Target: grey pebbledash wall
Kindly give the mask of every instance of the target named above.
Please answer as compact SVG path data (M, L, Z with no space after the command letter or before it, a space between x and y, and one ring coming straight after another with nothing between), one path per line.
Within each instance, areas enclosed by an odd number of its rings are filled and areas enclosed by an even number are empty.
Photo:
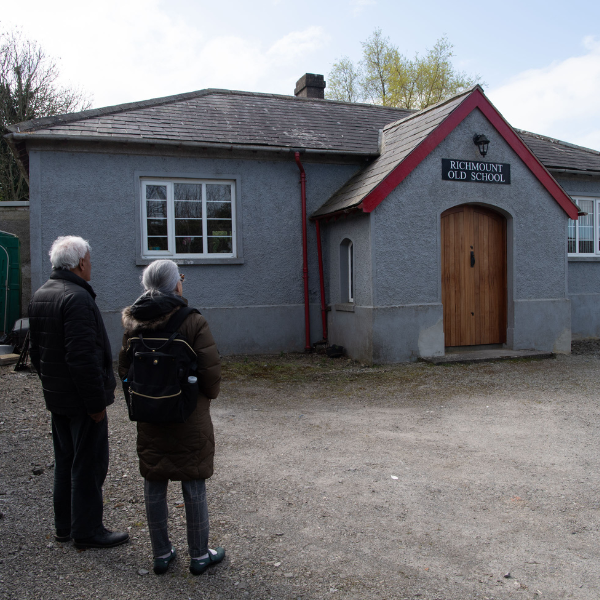
M571 323L573 339L578 339L592 337L600 337L600 257L568 257L568 293L572 309L572 319ZM592 197L600 198L600 176L555 174L556 178L564 189L572 196Z
M360 232L351 219L341 220L331 226L328 239L331 265L343 237L356 237L355 267L358 279L362 270L369 270L372 278L372 295L357 296L353 312L332 311L331 342L342 340L353 358L369 362L386 363L414 360L421 356L444 355L443 314L441 299L441 271L440 216L446 209L465 203L476 203L495 208L507 218L508 347L515 349L534 348L559 352L570 352L571 304L567 296L567 271L566 248L567 215L480 112L475 110L371 213L362 217ZM510 163L512 183L508 185L479 184L441 180L441 158L482 160L472 140L474 133L485 133L490 140L488 161ZM332 267L331 288L335 291L337 278ZM367 343L366 333L370 328L373 336ZM360 339L353 340L353 330L360 334Z
M92 284L109 333L115 356L120 347L122 333L120 314L122 308L132 303L141 293L140 278L143 266L136 264L136 183L139 172L198 178L236 175L240 186L243 264L185 265L180 268L185 273L184 296L206 316L220 351L225 354L300 351L304 349L304 309L299 171L292 154L287 161L196 158L192 156L155 156L120 153L70 152L39 148L30 150L31 180L32 284L34 290L46 280L51 270L47 252L55 238L61 235L79 235L90 241L92 248ZM357 165L316 164L306 161L308 215L317 208L358 169ZM312 342L322 338L315 227L309 225L309 272Z
M329 268L328 272L329 290L328 299L332 308L329 314L329 326L328 337L331 342L344 347L352 358L370 362L372 355L372 308L373 302L371 248L371 220L369 216L361 213L355 213L325 225L321 228L326 234L324 238L324 246L327 250ZM341 244L346 239L352 240L354 256L354 303L350 304L342 302L340 274L340 260Z
M508 314L507 346L517 349L526 348L569 352L571 331L571 301L573 305L573 333L596 327L600 336L600 318L587 319L597 307L600 272L596 264L566 261L567 215L479 111L473 112L370 214L355 214L322 224L327 300L332 309L328 314L329 341L345 346L351 357L367 362L388 363L444 354L441 278L440 219L444 210L465 203L483 204L501 212L507 218ZM60 235L75 234L90 240L93 250L92 282L116 355L121 343L120 311L141 293L139 281L143 266L135 263L138 252L138 186L140 173L163 177L236 178L239 184L242 264L181 265L186 275L184 295L207 316L221 353L261 353L304 350L304 321L299 171L291 154L285 159L212 158L191 154L130 153L126 146L100 152L87 145L76 151L41 144L30 149L31 197L30 203L32 288L36 289L51 273L47 252L53 240ZM475 184L441 180L441 158L481 160L472 138L474 133L485 133L491 141L486 160L511 164L511 185ZM307 176L308 215L314 211L358 170L359 164L318 164L302 157ZM309 224L309 271L312 342L321 338L318 269L314 224ZM353 242L355 273L354 303L344 303L340 291L340 245L346 238ZM587 182L573 179L571 193L582 193Z

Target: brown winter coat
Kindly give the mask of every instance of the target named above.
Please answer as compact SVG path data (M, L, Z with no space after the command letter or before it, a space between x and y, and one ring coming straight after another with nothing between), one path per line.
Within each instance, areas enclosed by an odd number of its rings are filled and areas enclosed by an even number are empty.
M137 423L137 448L141 475L148 480L189 480L209 478L213 472L213 461L215 448L213 427L210 415L210 400L218 396L221 377L219 356L217 348L205 318L197 313L191 313L178 330L192 346L198 357L198 382L200 390L196 409L184 423L164 424ZM122 380L127 376L130 364L126 354L127 340L141 329L161 329L178 308L150 321L138 321L132 314L131 307L127 307L122 314L122 321L125 332L119 358L119 374Z

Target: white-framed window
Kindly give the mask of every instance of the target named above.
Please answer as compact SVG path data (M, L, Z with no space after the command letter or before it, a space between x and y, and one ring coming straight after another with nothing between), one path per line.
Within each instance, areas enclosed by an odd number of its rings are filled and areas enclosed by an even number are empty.
M600 198L581 198L573 197L574 200L582 212L588 214L579 216L577 221L569 219L568 224L568 256L600 256Z
M142 178L141 183L142 257L147 258L174 257L185 258L236 258L236 222L235 181L205 179L164 179Z
M340 281L341 303L354 303L354 253L353 242L349 239L345 238L340 245Z

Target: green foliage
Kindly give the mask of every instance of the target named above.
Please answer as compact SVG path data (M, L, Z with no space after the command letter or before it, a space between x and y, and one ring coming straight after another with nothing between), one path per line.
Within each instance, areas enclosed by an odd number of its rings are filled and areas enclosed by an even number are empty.
M36 118L49 116L90 108L90 101L79 90L61 87L56 83L59 76L56 62L47 56L41 47L34 41L24 39L19 32L0 32L0 135L7 133L7 126ZM26 176L20 171L6 140L0 137L0 200L11 201L28 200L29 191Z
M454 69L451 60L453 56L452 45L446 37L441 37L423 58L417 54L413 60L405 58L388 38L383 36L380 29L376 29L368 39L362 43L363 53L359 66L355 66L349 58L345 57L334 64L328 78L327 98L331 99L351 102L364 101L385 106L421 110L469 88L481 81L479 76L471 77Z

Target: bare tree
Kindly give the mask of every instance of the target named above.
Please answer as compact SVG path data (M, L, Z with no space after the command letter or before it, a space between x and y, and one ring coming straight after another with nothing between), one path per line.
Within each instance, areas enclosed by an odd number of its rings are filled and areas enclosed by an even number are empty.
M44 50L34 41L26 39L18 32L0 32L0 133L4 134L8 125L36 118L88 109L91 103L85 94L78 90L59 86L57 82L59 74L56 62L45 54ZM0 137L0 201L28 200L29 191L26 178L20 171L6 140Z

